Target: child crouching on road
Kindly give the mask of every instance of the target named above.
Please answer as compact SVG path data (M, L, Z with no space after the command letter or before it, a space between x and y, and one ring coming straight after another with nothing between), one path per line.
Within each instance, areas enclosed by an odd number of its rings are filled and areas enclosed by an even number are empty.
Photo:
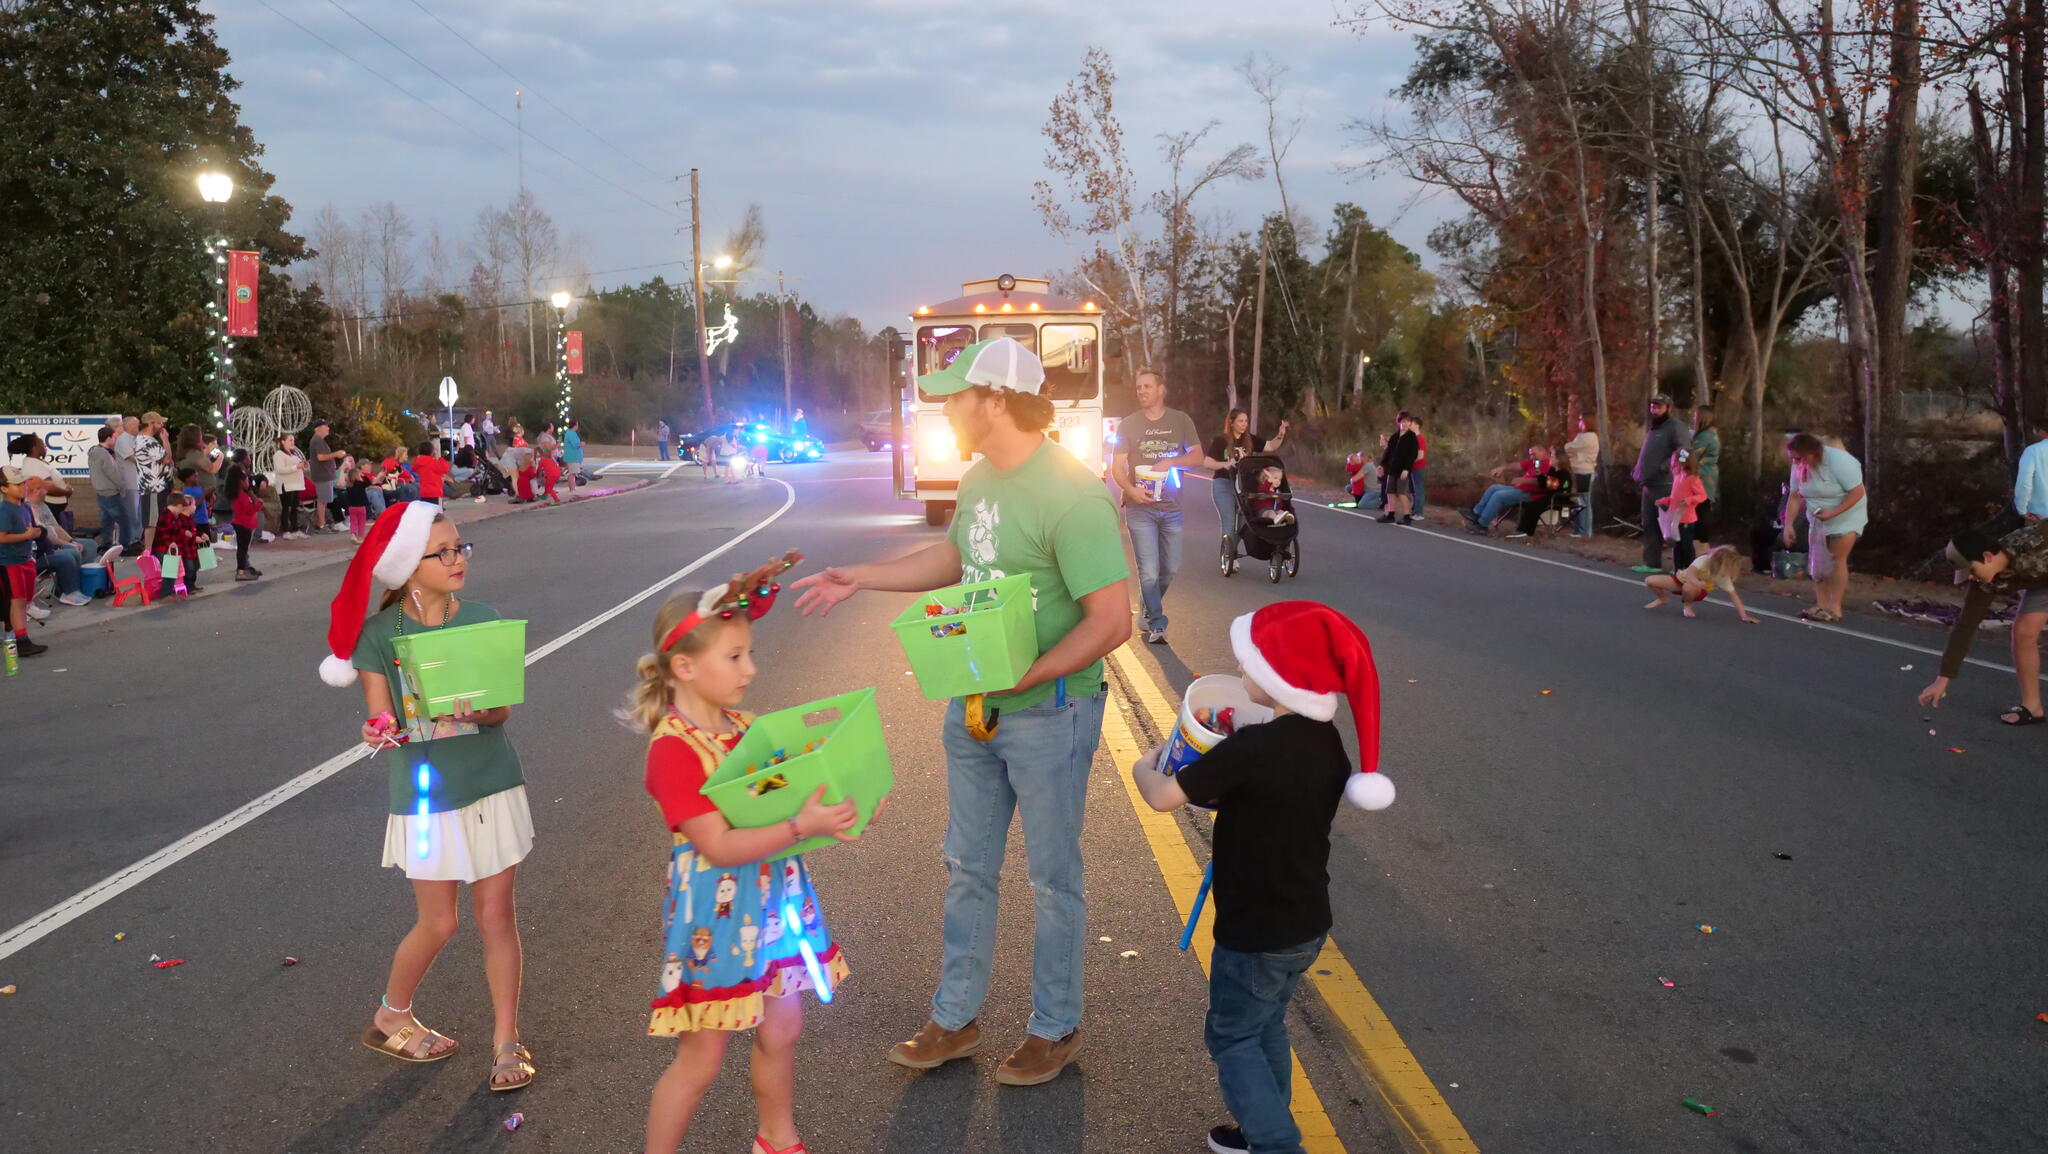
M1664 606L1672 595L1680 596L1684 617L1692 618L1697 616L1694 606L1719 588L1727 593L1741 620L1755 625L1759 621L1747 611L1736 588L1736 582L1744 566L1744 560L1734 545L1721 545L1713 548L1674 574L1655 574L1645 578L1645 585L1656 597L1643 608L1653 610Z
M1214 939L1205 1041L1217 1069L1221 1094L1235 1122L1211 1129L1208 1142L1211 1151L1303 1152L1301 1133L1291 1115L1291 1055L1285 1015L1296 984L1318 955L1332 925L1327 868L1331 826L1342 799L1369 810L1392 803L1394 787L1378 770L1380 691L1368 640L1355 624L1325 604L1295 601L1272 604L1234 621L1229 634L1249 697L1277 713L1272 721L1239 729L1174 777L1157 770L1157 749L1135 763L1131 775L1148 805L1163 812L1191 803L1216 809L1213 857ZM1355 775L1333 721L1339 695L1349 698L1364 770Z
M647 1033L678 1038L676 1056L653 1090L644 1149L651 1154L674 1154L706 1092L720 1071L728 1041L736 1031L754 1029L750 1066L760 1123L751 1154L801 1154L793 1111L796 1043L803 1025L802 991L815 985L800 944L808 941L830 995L850 972L826 927L802 856L775 857L813 837L830 836L846 842L860 815L853 800L824 805L821 785L793 819L770 827L734 829L702 791L710 775L739 742L754 717L737 709L753 676L751 622L768 612L779 589L772 578L794 563L793 557L711 590L669 596L654 621L653 650L638 661L639 680L621 717L650 736L644 781L673 837L663 924L664 960Z

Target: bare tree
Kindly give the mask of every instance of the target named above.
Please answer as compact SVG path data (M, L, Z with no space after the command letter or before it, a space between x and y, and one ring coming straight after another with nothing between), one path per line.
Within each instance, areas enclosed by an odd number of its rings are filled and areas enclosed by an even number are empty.
M526 328L529 358L528 373L539 373L539 325L535 320L537 303L543 295L543 283L560 254L560 243L555 224L530 190L522 189L504 213L504 228L510 247L511 271L516 277L516 284L526 303L522 311Z
M1144 267L1144 247L1136 219L1141 197L1123 142L1123 130L1114 110L1115 69L1108 52L1091 46L1080 69L1051 104L1042 131L1047 140L1046 167L1063 185L1057 191L1050 180L1035 182L1032 200L1046 226L1077 256L1077 275L1102 301L1105 309L1136 335L1140 357L1148 363L1153 359L1154 327ZM1075 252L1077 241L1094 246L1091 252Z
M1180 319L1188 267L1202 243L1201 231L1192 206L1196 197L1211 184L1227 179L1258 179L1264 175L1263 167L1255 158L1255 151L1249 143L1237 144L1222 155L1204 160L1194 155L1201 142L1219 123L1213 120L1198 130L1160 135L1161 151L1169 173L1167 186L1153 195L1152 206L1164 226L1158 246L1165 279L1160 298L1160 329L1167 346L1169 380L1177 375L1178 366L1171 363L1180 339Z
M491 344L492 354L502 380L509 381L510 371L506 333L506 289L514 262L515 248L506 214L490 205L480 209L467 247L472 264L470 283L471 304L477 308L489 311L494 334Z
M1306 122L1305 116L1282 115L1280 105L1285 93L1284 77L1289 69L1264 54L1247 54L1238 70L1264 107L1266 115L1267 155L1281 200L1283 217L1299 229L1301 225L1295 219L1285 186L1282 168L1284 159Z

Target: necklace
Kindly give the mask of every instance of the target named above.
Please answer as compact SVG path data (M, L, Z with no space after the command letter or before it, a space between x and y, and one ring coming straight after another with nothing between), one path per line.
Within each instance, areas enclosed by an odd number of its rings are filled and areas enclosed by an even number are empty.
M732 736L729 734L719 733L695 722L692 718L680 710L671 702L668 706L669 713L693 729L710 736L719 737ZM723 716L724 711L720 710L720 715Z
M455 601L452 591L445 596L443 620L440 626L425 626L430 629L446 627L453 614ZM405 624L406 616L402 604L397 620L396 635L403 637L406 632ZM413 593L415 608L420 605L417 589ZM393 663L394 667L402 667L402 663L394 656ZM425 614L422 609L422 619Z

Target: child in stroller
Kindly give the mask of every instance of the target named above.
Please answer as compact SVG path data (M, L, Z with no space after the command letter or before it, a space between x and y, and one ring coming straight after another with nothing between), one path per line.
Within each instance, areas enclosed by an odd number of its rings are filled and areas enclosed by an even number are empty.
M1280 491L1286 480L1285 470L1276 465L1263 468L1258 473L1255 493L1245 498L1245 511L1252 521L1274 526L1291 525L1296 521L1291 506L1291 495Z
M1240 544L1252 560L1268 563L1272 582L1298 573L1300 553L1296 515L1292 505L1291 486L1280 458L1269 455L1250 455L1239 461L1235 476L1235 533L1226 542L1220 568L1227 577L1236 572Z

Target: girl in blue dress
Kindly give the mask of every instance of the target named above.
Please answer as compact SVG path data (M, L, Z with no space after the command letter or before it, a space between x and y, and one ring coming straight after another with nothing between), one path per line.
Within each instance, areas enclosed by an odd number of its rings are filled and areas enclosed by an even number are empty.
M794 563L793 555L718 589L672 595L656 615L653 652L639 659L640 680L627 711L635 723L651 733L644 780L673 836L663 917L664 959L647 1033L678 1038L677 1056L654 1088L648 1119L645 1151L673 1154L720 1067L731 1032L753 1028L752 1071L760 1122L753 1154L801 1154L793 1113L795 1045L804 1021L800 993L815 984L799 944L808 942L831 994L850 972L825 926L816 894L801 856L775 857L815 836L843 839L860 818L853 800L827 806L821 786L793 819L771 827L734 829L701 792L708 778L754 720L737 708L754 676L750 622L768 611L777 589L771 578Z

